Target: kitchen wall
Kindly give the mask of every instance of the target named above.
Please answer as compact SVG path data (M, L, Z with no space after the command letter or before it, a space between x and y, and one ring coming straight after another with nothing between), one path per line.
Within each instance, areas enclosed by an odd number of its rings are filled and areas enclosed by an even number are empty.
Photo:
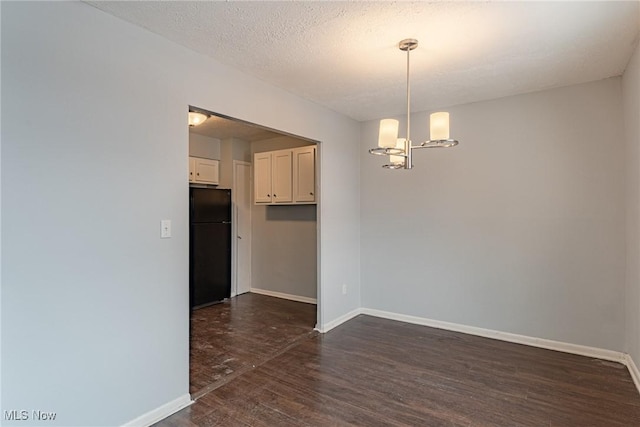
M323 163L332 165L331 173L322 174L322 204L319 212L321 260L320 326L359 307L359 188L358 151L359 124L340 115L168 41L80 2L1 2L1 171L2 175L1 286L1 409L56 411L57 417L46 426L122 425L141 416L156 416L188 402L188 161L187 107L191 105L322 142ZM160 220L172 219L172 239L160 239ZM342 296L340 283L346 280L353 284L352 293ZM3 425L24 425L24 421L3 421Z
M189 156L220 160L221 158L221 142L218 138L213 138L201 135L189 131Z
M316 205L270 206L252 205L252 288L313 299L317 298L317 236ZM251 143L251 153L255 153L311 145L309 141L283 136Z
M601 81L448 108L451 114L451 135L461 141L456 148L415 150L414 169L393 171L380 168L384 160L365 151L377 143L378 121L363 123L361 144L362 280L364 284L361 303L365 307L431 319L619 351L624 350L625 248L625 159L620 77ZM427 112L412 114L412 136L416 142L429 137Z
M626 284L627 288L626 303L626 332L627 346L626 350L632 357L636 365L640 366L640 173L639 169L640 161L640 45L638 45L629 63L622 79L622 95L624 114L626 177L626 205L627 209L626 224L626 246L627 250L626 259Z
M236 138L228 138L221 141L220 152L220 183L219 188L228 188L232 189L233 185L233 161L236 160L240 161L251 162L251 153L250 142Z

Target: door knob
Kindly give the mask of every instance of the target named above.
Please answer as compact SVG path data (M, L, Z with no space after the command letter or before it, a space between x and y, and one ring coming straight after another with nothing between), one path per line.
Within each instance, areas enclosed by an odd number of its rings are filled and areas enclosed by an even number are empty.
M241 236L237 236L238 239L242 239L242 237Z

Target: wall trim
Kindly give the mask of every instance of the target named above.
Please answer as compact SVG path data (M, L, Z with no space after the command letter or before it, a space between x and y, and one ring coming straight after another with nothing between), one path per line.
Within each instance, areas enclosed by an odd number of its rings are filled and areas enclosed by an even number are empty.
M358 308L351 311L335 319L320 326L318 329L318 327L314 328L321 333L326 333L338 326L342 324L363 313L362 308Z
M630 354L626 354L625 356L625 363L628 369L634 383L639 393L640 393L640 371L634 361Z
M317 304L317 299L301 296L289 294L273 291L256 288L251 287L250 292L254 293L285 299L300 302L312 304Z
M551 340L488 329L441 321L425 318L395 313L373 309L363 308L361 313L367 315L437 328L505 341L558 351L622 363L626 364L626 354L621 352Z
M189 394L185 394L181 396L130 421L122 425L122 427L148 427L157 422L166 418L193 403Z

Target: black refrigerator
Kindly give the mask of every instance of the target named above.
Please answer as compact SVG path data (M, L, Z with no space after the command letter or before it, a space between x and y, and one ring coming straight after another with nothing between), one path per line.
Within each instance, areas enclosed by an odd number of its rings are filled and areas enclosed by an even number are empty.
M223 300L230 297L231 289L231 190L204 188L190 188L190 304L192 309L203 307Z

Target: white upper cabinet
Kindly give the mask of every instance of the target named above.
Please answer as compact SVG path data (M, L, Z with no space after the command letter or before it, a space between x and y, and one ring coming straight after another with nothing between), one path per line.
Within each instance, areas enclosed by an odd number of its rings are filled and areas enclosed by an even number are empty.
M294 190L293 201L296 203L314 203L316 190L316 146L309 146L297 148L293 150L293 192Z
M189 158L189 182L215 185L219 185L219 161L217 160L192 157Z
M308 146L292 149L287 149L254 154L254 204L311 204L316 202L315 175L315 160L316 146Z
M268 204L272 202L272 191L271 193L272 180L271 153L268 152L264 153L258 153L254 154L254 161L253 165L254 169L254 200L256 204L260 203L264 203Z
M292 150L280 150L271 153L272 157L272 188L273 194L272 203L290 203L293 201L292 196Z
M195 178L195 158L191 157L189 157L189 182L193 182Z

